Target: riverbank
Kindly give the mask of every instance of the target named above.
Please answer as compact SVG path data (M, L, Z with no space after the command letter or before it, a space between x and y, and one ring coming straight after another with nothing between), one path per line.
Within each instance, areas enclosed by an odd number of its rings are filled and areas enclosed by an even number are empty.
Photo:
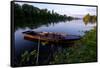
M96 37L97 33L96 35L96 28L91 30L90 31L85 33L84 37L80 40L78 41L74 44L76 46L70 47L66 47L61 50L57 50L57 52L53 53L53 57L50 59L53 59L49 61L49 64L64 64L79 63L94 62L98 61L97 60L97 44L96 39L97 41ZM23 52L20 57L21 57L19 61L20 63L15 62L18 63L15 65L20 66L28 64L29 61L30 63L30 65L35 65L35 63L36 65L35 60L37 56L37 54L36 50L34 50L30 52L28 51ZM46 61L45 63L47 63Z
M96 39L97 41L96 36L96 28L94 29L90 30L92 31L86 32L86 33L83 38L79 41L77 41L75 45L78 45L70 48L67 48L62 51L60 51L54 55L54 61L50 63L52 64L67 63L81 63L92 62L96 62L97 60L97 44Z

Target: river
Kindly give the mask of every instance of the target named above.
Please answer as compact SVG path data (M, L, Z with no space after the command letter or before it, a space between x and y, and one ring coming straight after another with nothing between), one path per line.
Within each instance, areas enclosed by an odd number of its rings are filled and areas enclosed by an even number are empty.
M62 33L61 32L71 35L77 35L82 36L86 33L83 32L91 30L96 24L94 23L86 23L81 19L78 20L66 21L62 22L58 22L54 23L56 22L45 24L40 25L39 23L39 26L35 28L31 28L27 26L27 27L22 28L18 27L15 31L15 57L16 55L15 60L18 64L19 63L21 58L20 58L22 53L24 53L26 51L30 52L34 50L38 51L37 50L37 48L38 46L36 42L27 40L24 39L24 36L22 32L30 30L37 31L43 32L41 31L50 32L58 32ZM40 48L39 52L39 56L38 59L39 57L38 63L41 64L49 64L49 60L50 61L53 59L51 55L52 55L56 52L63 49L63 48L67 48L67 44L66 47L62 47L62 44L61 46L49 45L42 45L41 43L39 50ZM26 65L31 65L30 63ZM36 61L35 59L34 64Z

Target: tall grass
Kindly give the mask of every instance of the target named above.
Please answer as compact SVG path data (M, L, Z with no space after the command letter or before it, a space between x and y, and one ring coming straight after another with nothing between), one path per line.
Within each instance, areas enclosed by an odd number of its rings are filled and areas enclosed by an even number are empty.
M76 42L76 46L64 49L62 52L59 52L54 55L54 60L50 62L50 64L54 64L65 63L77 63L92 62L96 62L97 60L97 49L96 34L96 29L92 29L91 31L87 32L86 33L83 38L79 41Z

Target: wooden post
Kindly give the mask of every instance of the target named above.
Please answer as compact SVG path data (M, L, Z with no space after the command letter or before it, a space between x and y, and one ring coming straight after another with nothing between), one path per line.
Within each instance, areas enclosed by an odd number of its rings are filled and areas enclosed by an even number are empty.
M40 64L38 62L39 58L39 54L40 44L40 38L39 36L38 44L37 55L36 61L36 65Z

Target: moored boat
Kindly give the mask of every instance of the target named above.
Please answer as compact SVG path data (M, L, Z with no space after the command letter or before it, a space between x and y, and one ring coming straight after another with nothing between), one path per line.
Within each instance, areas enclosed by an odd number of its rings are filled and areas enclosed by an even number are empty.
M68 35L64 33L48 32L41 32L29 31L25 31L24 33L23 31L24 37L24 38L32 41L38 41L39 40L43 42L57 43L68 43L73 42L77 40L80 40L82 38L80 36L74 35Z

